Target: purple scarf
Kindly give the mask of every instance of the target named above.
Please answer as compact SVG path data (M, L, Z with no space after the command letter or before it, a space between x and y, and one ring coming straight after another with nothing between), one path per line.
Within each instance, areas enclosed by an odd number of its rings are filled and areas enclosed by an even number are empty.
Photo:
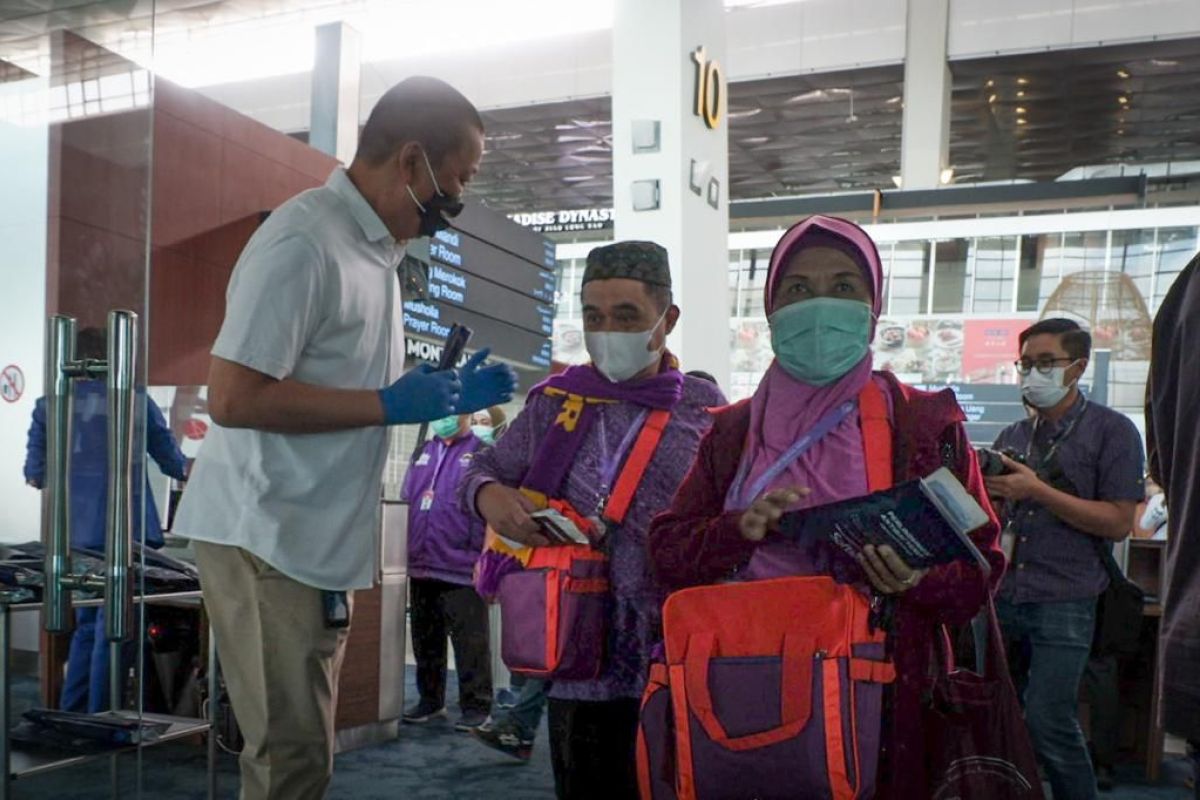
M562 410L544 437L523 480L522 487L548 498L556 497L570 469L598 414L597 406L606 403L631 403L655 410L675 408L682 396L684 377L673 354L667 353L662 360L659 373L644 380L613 383L598 372L593 365L574 366L534 387L531 393L562 398Z

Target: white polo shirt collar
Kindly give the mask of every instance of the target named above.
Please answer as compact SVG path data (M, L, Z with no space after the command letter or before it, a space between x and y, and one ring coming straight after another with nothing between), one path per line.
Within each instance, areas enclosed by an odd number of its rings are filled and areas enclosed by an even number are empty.
M368 241L394 247L398 244L380 217L354 184L344 168L338 167L330 174L326 184L346 205L352 217L361 228Z

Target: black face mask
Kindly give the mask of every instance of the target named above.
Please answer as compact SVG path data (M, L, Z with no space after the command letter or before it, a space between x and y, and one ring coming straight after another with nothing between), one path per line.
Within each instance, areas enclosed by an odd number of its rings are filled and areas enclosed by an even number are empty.
M431 237L440 231L447 229L451 224L449 220L458 216L464 208L462 201L445 196L441 190L426 154L421 151L435 189L435 193L423 203L418 200L410 185L407 189L419 211L419 225L418 236Z

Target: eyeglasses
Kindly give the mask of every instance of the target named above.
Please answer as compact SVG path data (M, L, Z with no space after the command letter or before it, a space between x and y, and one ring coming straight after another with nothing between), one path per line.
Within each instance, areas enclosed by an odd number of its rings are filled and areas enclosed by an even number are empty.
M1028 376L1035 368L1041 375L1050 375L1056 363L1063 362L1073 363L1077 360L1069 357L1059 357L1057 358L1042 358L1035 361L1030 359L1021 359L1013 363L1018 373L1023 376Z

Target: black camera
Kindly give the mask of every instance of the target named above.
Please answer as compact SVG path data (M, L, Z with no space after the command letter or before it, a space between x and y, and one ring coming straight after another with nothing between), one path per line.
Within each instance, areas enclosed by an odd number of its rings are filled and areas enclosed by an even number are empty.
M977 448L977 455L982 474L986 477L994 477L1007 474L1012 471L1003 463L1002 455L1020 464L1026 464L1026 459L1023 454L1011 449L1007 449L1000 451L988 448Z

